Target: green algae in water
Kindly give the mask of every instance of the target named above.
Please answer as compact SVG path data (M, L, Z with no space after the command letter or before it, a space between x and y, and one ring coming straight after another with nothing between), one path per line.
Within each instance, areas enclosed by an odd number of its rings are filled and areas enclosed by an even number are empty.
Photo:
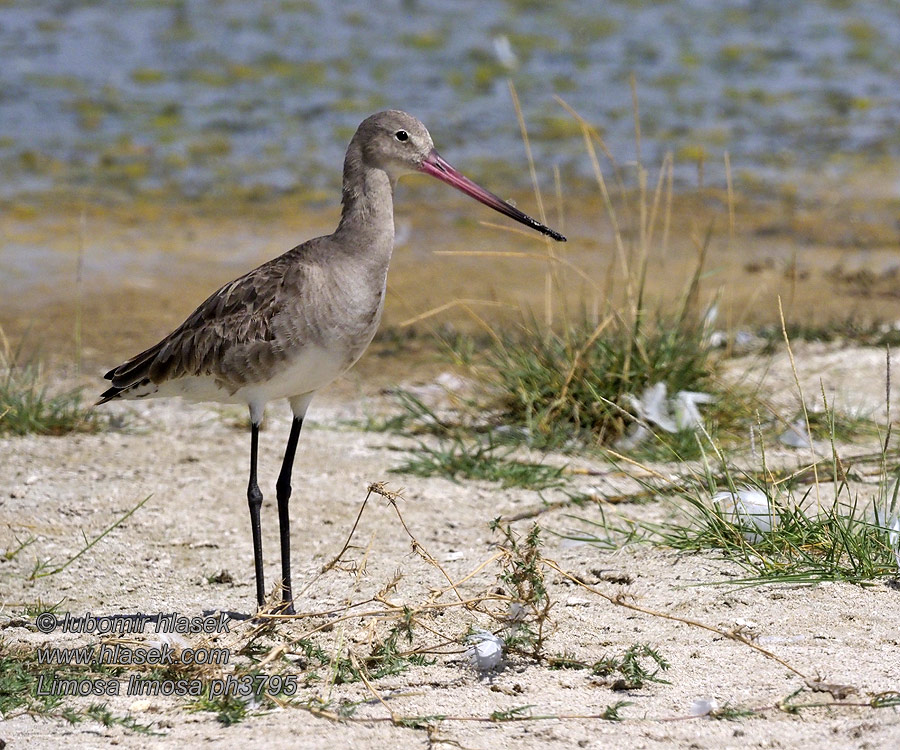
M900 104L893 51L900 47L895 1L772 3L750 12L743 5L684 0L655 3L574 0L558 5L532 0L485 0L479 4L401 3L396 13L376 12L362 0L334 3L286 0L259 8L234 0L150 1L126 4L110 0L74 5L60 17L43 4L9 0L0 5L0 43L7 54L28 64L0 67L0 89L17 93L5 100L0 135L57 163L59 186L84 185L86 164L93 163L120 134L132 134L161 157L220 131L234 135L222 164L196 163L183 177L188 194L216 179L219 167L252 183L272 170L263 146L271 140L287 143L300 185L334 186L346 139L322 139L322 133L347 133L374 107L401 106L422 117L461 168L493 154L521 154L521 143L505 80L513 76L528 123L538 123L531 141L536 163L589 178L591 169L579 155L580 136L565 124L539 127L562 115L552 95L560 94L599 128L613 154L632 154L634 133L629 77L636 76L642 120L642 153L647 166L659 162L665 152L694 144L712 120L735 135L727 145L733 161L775 180L798 178L768 170L772 153L793 153L793 167L815 174L832 152L857 153L875 163L900 160L892 114ZM4 162L7 195L32 184L30 167L13 157ZM493 42L500 35L507 37L519 65L511 73L498 62ZM710 180L723 180L722 166L710 163ZM527 170L520 170L512 185L528 186ZM146 189L158 188L153 168L146 178Z
M154 68L139 68L132 71L131 78L135 83L144 84L154 84L164 81L166 77L164 71Z

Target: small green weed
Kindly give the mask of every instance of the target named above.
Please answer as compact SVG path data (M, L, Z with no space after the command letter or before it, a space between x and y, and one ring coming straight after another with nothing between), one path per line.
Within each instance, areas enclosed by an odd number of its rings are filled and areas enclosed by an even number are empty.
M86 716L100 723L106 727L118 725L136 733L152 735L160 733L153 731L151 725L142 724L132 717L128 716L117 716L110 711L106 704L91 704L85 712Z
M0 434L7 433L17 435L31 434L60 435L72 432L97 432L100 428L100 421L83 405L80 388L51 395L43 382L39 367L29 366L23 368L9 367L0 378ZM0 363L1 371L4 363Z
M503 538L501 548L505 553L501 561L501 570L498 575L498 580L509 593L512 598L508 614L509 624L504 637L504 643L507 650L525 655L537 660L542 660L545 633L553 603L547 592L543 568L541 529L537 524L533 524L527 535L523 538L513 531L509 524L502 525L498 518L490 524L491 531L499 532Z
M509 709L493 711L490 715L490 720L496 722L503 722L527 720L533 718L531 709L536 707L532 704L513 707Z
M11 546L4 551L2 555L2 558L7 561L11 561L21 552L29 546L37 541L37 537L30 534L28 538L21 540L13 534L15 542L15 546Z
M0 329L0 435L6 434L21 435L29 434L58 435L74 432L96 432L101 428L101 424L92 411L83 406L80 389L73 389L54 394L50 392L39 364L18 362L19 354L12 351L8 341Z
M600 715L600 718L610 721L622 721L623 719L620 713L621 709L633 705L631 701L617 701L617 702L606 707Z
M225 726L229 726L239 723L245 719L249 713L249 709L247 701L236 695L219 696L211 698L207 695L203 695L195 701L189 707L191 711L216 713L216 720Z
M444 476L455 481L461 478L499 482L504 487L520 487L537 490L560 486L563 482L563 468L508 458L515 448L507 446L501 450L490 435L484 436L475 434L467 439L457 435L439 440L435 447L422 442L414 451L411 458L394 471L423 477Z
M149 495L127 511L108 527L89 541L86 535L82 530L84 546L75 554L59 565L54 565L51 560L41 560L36 558L33 570L29 576L29 581L58 574L91 549L111 532L123 523L145 504L149 501L153 495Z
M401 636L411 645L413 638L412 626L409 612L407 612L407 618L392 627L385 639L375 644L369 656L365 661L365 665L372 678L377 679L382 677L401 674L412 666L426 666L434 663L433 659L427 658L424 654L405 651L398 646Z
M601 679L614 690L630 690L642 688L647 682L669 684L657 675L661 672L668 670L671 665L658 651L647 644L634 644L620 655L608 655L591 664L577 659L568 653L548 658L548 665L554 669L590 670L594 676Z
M592 673L598 677L607 679L614 678L611 683L611 688L615 690L630 690L642 688L646 682L669 683L657 676L660 672L668 670L670 665L656 650L646 644L631 645L621 656L607 656L595 663L591 668Z
M329 653L313 641L305 639L298 640L294 645L296 651L303 654L306 661L302 666L308 683L322 678L316 670L321 669L327 673L329 681L336 685L353 683L362 680L361 670L365 670L366 677L372 679L401 674L412 666L432 665L433 660L422 654L409 650L404 650L399 646L401 637L405 638L407 642L412 643L412 629L409 621L401 621L392 627L384 639L376 642L372 647L369 654L355 659L349 655Z
M822 581L842 581L861 584L898 574L898 532L890 527L897 520L900 471L888 469L887 437L877 452L843 460L839 458L834 445L838 431L834 414L827 409L820 422L829 427L833 450L831 464L822 461L814 467L777 480L766 464L764 446L760 471L733 476L719 445L711 444L722 465L717 475L705 461L704 475L685 478L666 490L640 479L642 486L667 498L674 506L673 520L660 523L635 521L613 522L605 514L600 522L580 519L604 533L576 537L605 547L642 540L681 550L698 551L719 550L749 574L733 583L757 584L766 582L807 583ZM882 469L874 498L866 484L858 483L846 467L874 463Z
M0 715L7 717L21 709L25 712L39 715L51 712L60 705L61 700L58 696L39 695L37 689L39 679L42 673L48 682L52 679L53 672L60 670L39 666L33 653L12 652L0 658Z
M64 696L48 694L54 680L83 680L102 674L106 676L116 674L116 669L92 670L89 665L61 664L41 664L34 650L9 649L0 641L4 655L0 656L0 715L7 719L20 714L46 718L60 718L73 725L88 718L108 726L119 725L136 733L153 734L152 728L129 717L121 717L112 713L105 704L92 704L85 710L66 705Z

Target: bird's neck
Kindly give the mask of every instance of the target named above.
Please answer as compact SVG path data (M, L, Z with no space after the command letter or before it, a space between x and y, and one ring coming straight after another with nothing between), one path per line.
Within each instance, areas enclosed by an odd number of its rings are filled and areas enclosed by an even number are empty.
M344 166L342 197L342 216L334 236L345 238L354 251L384 256L389 260L394 238L393 203L394 182L385 171L365 165L358 149L353 143L347 153Z

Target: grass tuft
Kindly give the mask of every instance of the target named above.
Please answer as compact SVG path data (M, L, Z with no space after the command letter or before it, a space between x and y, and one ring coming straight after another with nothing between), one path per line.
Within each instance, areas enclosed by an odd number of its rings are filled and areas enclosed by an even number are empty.
M762 530L752 518L733 515L699 494L678 493L674 502L678 515L677 519L666 523L630 522L620 526L604 518L602 534L577 536L581 540L607 548L624 535L631 543L637 539L679 550L698 552L719 551L746 571L746 577L728 579L729 583L753 585L768 583L812 583L832 580L865 585L876 580L897 577L897 562L889 528L857 502L847 503L838 501L817 509L809 507L790 494L784 496L772 493L770 497L771 516L764 517L771 525L771 530Z
M607 443L624 434L628 417L626 395L640 395L649 385L664 382L670 395L682 390L709 390L712 386L710 353L701 327L660 319L651 325L642 325L633 330L619 330L604 336L596 335L597 327L582 322L559 332L530 328L515 337L508 337L487 352L487 385L494 390L498 420L505 424L522 427L532 436L532 445L559 448L577 437L587 443Z
M0 330L0 429L0 434L24 435L28 434L61 435L73 432L97 432L102 425L91 410L83 405L80 388L52 394L46 383L40 365L35 363L20 363Z
M507 447L498 452L498 447L489 435L475 437L467 440L459 436L440 440L435 447L421 442L411 458L394 471L425 477L442 476L455 480L462 478L498 482L504 487L518 487L540 490L560 486L563 480L563 468L508 458L515 448Z
M395 393L400 412L380 420L369 420L366 426L369 430L432 436L429 440L419 440L417 446L410 451L411 457L392 471L425 477L440 476L456 481L468 479L498 482L504 487L520 487L538 491L563 485L564 468L515 458L513 454L522 437L509 430L494 430L487 424L478 420L480 409L473 400L459 400L461 405L452 417L445 417L409 391L399 390Z
M713 549L720 550L746 570L750 575L736 582L752 584L765 582L808 583L823 581L841 581L860 584L896 575L897 563L889 538L890 530L864 511L859 502L836 502L818 509L806 507L791 494L785 496L770 492L771 531L761 531L750 519L732 517L717 506L695 497L682 497L688 514L687 522L649 529L659 542L675 549L699 551Z
M672 519L659 523L639 521L614 522L606 515L598 522L582 518L578 519L604 532L570 536L606 548L641 540L680 550L702 552L716 549L747 571L746 577L728 580L737 584L843 582L859 584L896 577L900 558L897 539L900 486L900 470L891 466L897 453L888 449L889 433L876 452L841 459L834 444L844 431L828 405L816 423L829 425L832 457L780 478L766 465L765 446L761 445L760 468L734 475L720 446L707 436L714 453L723 463L719 474L704 460L704 474L684 477L666 489L636 477L645 489L667 498L673 507ZM873 463L881 470L873 491L855 472Z
M665 156L654 185L640 160L624 169L615 162L596 130L561 100L582 134L606 213L598 234L611 234L607 279L594 279L564 256L564 249L547 240L545 253L522 250L452 251L441 254L510 258L533 263L545 274L545 292L540 311L522 308L519 324L512 330L495 330L471 308L471 300L457 300L485 332L481 339L458 334L439 338L456 364L469 370L482 386L479 398L460 402L458 410L460 431L505 431L504 439L541 450L567 451L608 446L640 427L641 439L625 450L655 450L667 458L688 459L700 456L695 435L697 418L676 420L674 429L665 414L654 422L638 407L648 390L664 387L670 400L684 390L714 397L702 409L703 428L714 433L750 423L756 402L721 385L715 377L716 360L708 339L716 308L704 309L700 290L713 233L712 222L694 225L691 235L698 258L678 302L668 309L649 299L647 280L651 272L659 273L668 250L671 221L673 158ZM473 448L460 439L426 461L428 473L466 474L458 466L463 448L469 461ZM408 412L389 427L434 431L435 423L408 401L400 405ZM580 287L588 291L578 311L570 304L570 289ZM610 161L611 177L604 176L597 149ZM543 220L543 203L532 167L539 212ZM527 148L527 134L513 89L513 96ZM636 139L640 156L640 131L635 101ZM438 313L447 305L417 316L412 322ZM474 445L475 459L482 458L484 443ZM405 467L426 471L421 460Z

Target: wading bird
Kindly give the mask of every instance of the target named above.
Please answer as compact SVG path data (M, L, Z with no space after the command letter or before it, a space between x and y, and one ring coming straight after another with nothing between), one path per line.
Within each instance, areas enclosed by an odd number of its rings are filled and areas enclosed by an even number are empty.
M192 400L247 404L251 423L250 473L247 494L251 520L257 604L262 608L265 598L260 522L262 495L257 482L258 431L267 401L287 398L294 417L276 488L280 532L283 612L292 613L289 504L292 469L302 422L314 395L358 361L376 333L384 305L387 273L394 243L393 192L398 177L419 171L437 178L490 207L560 242L566 238L466 178L436 153L430 133L418 119L401 111L382 111L363 120L350 142L343 165L342 216L334 234L311 239L220 288L198 307L177 329L153 346L106 373L113 385L100 396L98 405L112 400L178 396Z

